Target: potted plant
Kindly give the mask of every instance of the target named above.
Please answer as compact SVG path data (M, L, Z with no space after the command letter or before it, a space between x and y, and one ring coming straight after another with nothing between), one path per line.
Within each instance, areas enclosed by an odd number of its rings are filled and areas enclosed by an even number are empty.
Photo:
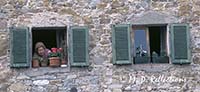
M50 49L53 51L49 54L49 66L54 67L59 67L61 63L61 56L60 58L61 54L60 49L54 48Z
M143 46L140 46L136 48L136 56L134 58L134 63L136 64L140 64L149 63L150 61L150 57L148 56L147 51L143 50L142 47Z
M153 63L168 63L169 61L169 57L168 57L166 52L161 52L160 56L155 52L153 52L152 55L152 59Z
M148 56L135 56L134 59L134 64L143 64L151 62L150 61L150 57Z

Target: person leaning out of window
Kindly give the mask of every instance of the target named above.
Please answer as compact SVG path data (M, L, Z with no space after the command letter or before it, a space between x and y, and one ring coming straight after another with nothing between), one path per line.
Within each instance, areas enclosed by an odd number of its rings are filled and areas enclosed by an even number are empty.
M35 52L33 56L33 60L38 60L39 61L39 65L42 66L48 66L49 62L48 61L48 57L49 53L50 53L52 52L48 49L46 47L43 42L37 42L35 46Z

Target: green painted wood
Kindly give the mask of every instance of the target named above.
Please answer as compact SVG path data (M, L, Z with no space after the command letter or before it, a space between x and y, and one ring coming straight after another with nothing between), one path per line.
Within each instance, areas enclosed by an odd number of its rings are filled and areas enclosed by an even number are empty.
M191 62L191 54L189 46L190 42L189 31L189 25L187 24L172 24L171 27L170 31L171 41L170 39L171 43L171 59L173 64L190 64Z
M132 64L132 61L130 51L131 51L130 46L131 48L130 43L130 31L131 29L130 25L126 24L121 24L117 25L113 25L112 28L112 44L113 54L112 52L113 58L113 63L116 64Z
M14 68L23 67L29 67L30 65L31 60L30 59L30 49L29 32L28 28L24 27L12 27L14 28L10 28L11 40L11 67L16 67Z
M70 48L70 54L69 52L70 58L71 66L88 66L89 64L89 58L88 43L88 28L86 27L82 27L74 26L70 28L70 42L69 40Z

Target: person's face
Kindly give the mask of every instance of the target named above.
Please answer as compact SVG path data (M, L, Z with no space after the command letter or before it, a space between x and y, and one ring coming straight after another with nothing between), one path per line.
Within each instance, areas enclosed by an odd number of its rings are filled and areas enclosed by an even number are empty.
M38 54L41 56L43 56L45 52L44 48L43 47L39 47L38 50Z

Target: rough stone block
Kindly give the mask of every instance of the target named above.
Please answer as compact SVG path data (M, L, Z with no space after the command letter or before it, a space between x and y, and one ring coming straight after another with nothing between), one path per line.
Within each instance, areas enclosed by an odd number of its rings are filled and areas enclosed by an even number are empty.
M37 85L48 85L49 84L49 80L37 80L32 82L34 83L32 84Z

